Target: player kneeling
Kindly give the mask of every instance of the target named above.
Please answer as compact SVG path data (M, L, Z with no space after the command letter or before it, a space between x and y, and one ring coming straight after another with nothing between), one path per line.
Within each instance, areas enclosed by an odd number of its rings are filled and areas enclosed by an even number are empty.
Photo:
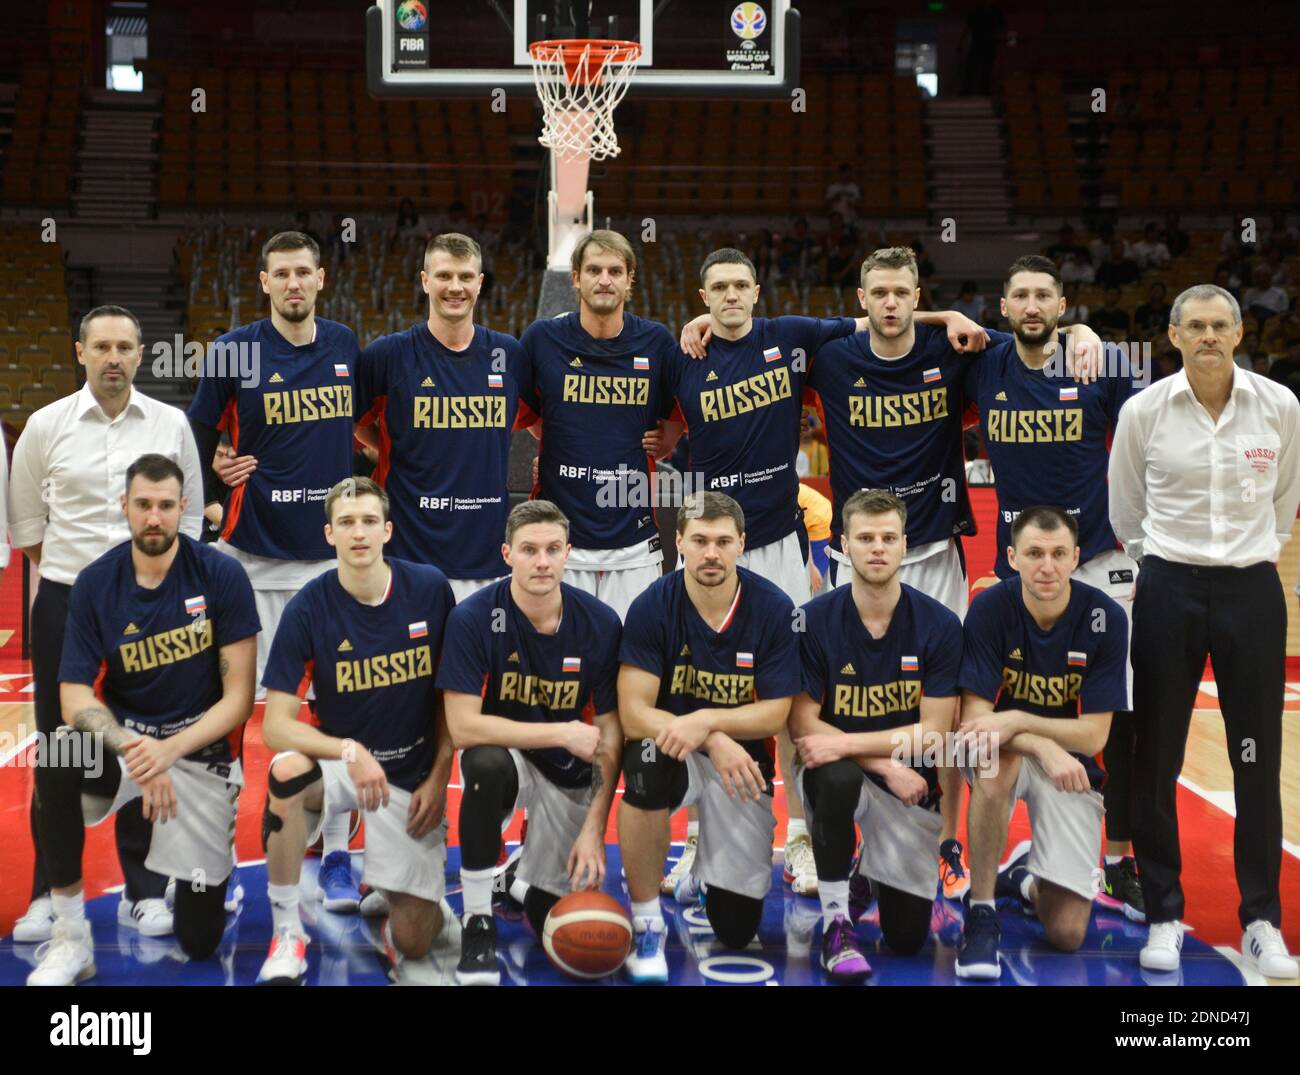
M503 829L518 808L528 809L528 832L518 864L517 878L529 886L524 904L528 919L539 938L551 908L566 891L600 887L605 875L605 827L617 780L622 735L617 713L617 665L620 624L616 613L595 597L561 582L570 549L568 518L550 501L534 500L518 504L508 516L502 554L512 574L463 600L449 616L438 684L444 691L448 725L460 755L464 791L459 815L465 919L457 981L464 986L500 984L491 888Z
M1012 526L1008 560L1017 574L987 589L975 599L964 625L965 644L959 682L963 690L961 726L971 790L968 818L972 887L956 969L959 978L999 978L999 926L994 897L1015 898L1042 921L1049 944L1071 953L1082 945L1100 880L1101 828L1104 808L1099 789L1105 777L1095 758L1106 743L1113 712L1127 709L1128 622L1120 606L1100 590L1071 578L1079 559L1077 523L1059 508L1039 506L1021 511ZM1016 848L1000 872L998 868L1012 812L1018 800L1026 801L1033 841Z
M455 600L445 576L436 568L383 557L383 547L392 534L387 493L369 478L340 481L327 495L325 537L337 552L337 568L313 578L287 605L270 652L263 682L268 689L263 739L277 753L271 762L263 827L274 932L259 984L301 984L307 970L305 934L299 912L298 880L306 848L319 834L325 818L360 809L366 825L365 884L386 894L390 910L384 936L391 959L424 957L444 927L446 797L452 753L434 680L445 622ZM297 719L307 682L315 684L317 727Z
M805 606L806 618L800 641L803 692L793 703L790 724L800 760L794 782L810 818L823 914L822 965L833 981L858 981L872 972L853 932L874 880L884 940L894 952L908 956L920 950L928 935L938 876L936 862L942 826L937 763L954 719L962 643L961 622L948 607L899 581L899 568L906 551L906 504L887 491L862 490L849 497L843 509L843 550L852 567L851 585L830 590ZM854 865L855 821L862 831L862 855ZM849 875L856 867L859 898L854 900Z
M81 571L71 591L66 637L59 674L63 719L83 735L60 737L58 780L37 805L55 916L53 934L27 984L67 986L95 975L90 926L85 917L81 872L85 825L97 825L135 798L142 798L144 818L154 822L145 866L176 881L175 932L183 952L192 959L208 958L220 942L226 919L224 903L242 778L239 757L242 727L252 711L258 620L250 581L240 564L178 532L185 507L182 470L166 456L147 454L129 465L122 505L133 539L108 551Z
M744 548L744 514L738 503L724 494L709 492L688 498L678 512L676 543L685 568L658 579L632 603L624 626L619 679L619 712L628 740L624 749L625 795L619 815L620 846L633 911L634 945L626 965L630 979L641 984L667 982L666 927L659 904L660 882L670 840L669 816L685 804L699 809L699 843L691 874L697 887L707 888L706 913L717 938L729 948L744 948L756 935L772 877L774 737L787 721L792 697L800 688L792 602L776 585L736 564Z

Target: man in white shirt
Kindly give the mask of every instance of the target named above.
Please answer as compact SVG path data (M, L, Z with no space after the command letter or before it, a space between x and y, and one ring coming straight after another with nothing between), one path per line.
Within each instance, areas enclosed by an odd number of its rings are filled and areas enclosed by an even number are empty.
M1300 507L1300 403L1288 388L1233 364L1233 353L1243 334L1241 311L1233 296L1216 285L1198 285L1179 294L1170 313L1169 337L1183 356L1184 368L1133 397L1120 412L1109 465L1110 520L1127 553L1141 562L1133 613L1134 710L1144 715L1136 726L1133 837L1151 933L1139 959L1147 970L1173 972L1179 968L1183 931L1176 787L1199 682L1207 655L1212 657L1235 784L1235 845L1243 958L1267 977L1296 978L1300 972L1282 940L1279 886L1282 845L1280 771L1287 612L1275 564Z
M184 412L139 393L131 384L144 354L139 322L131 312L118 306L100 306L82 318L76 352L87 373L82 389L33 413L16 445L8 491L8 519L12 543L38 568L40 580L31 612L31 654L37 731L47 738L63 725L58 678L71 587L82 568L131 536L120 502L127 467L139 456L156 451L180 465L189 506L182 519L182 531L196 539L201 535L202 483L197 452ZM117 814L116 835L126 886L118 911L118 923L154 936L172 934L172 917L163 899L167 879L144 868L153 830L137 802ZM32 904L15 925L14 940L31 943L50 939L55 910L48 884L62 882L46 875L42 848L49 832L66 820L40 808L42 800L59 801L59 781L81 781L79 769L57 766L37 767L31 822L36 861Z
M1166 268L1171 260L1168 248L1160 239L1158 223L1152 221L1145 226L1143 238L1132 245L1132 255L1141 270Z

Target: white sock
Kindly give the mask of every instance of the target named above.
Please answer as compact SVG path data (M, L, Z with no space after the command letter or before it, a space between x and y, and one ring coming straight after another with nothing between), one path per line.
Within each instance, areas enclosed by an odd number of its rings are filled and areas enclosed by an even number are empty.
M1034 903L1034 880L1033 875L1027 874L1022 880L1020 887L1020 891L1023 898L1026 902Z
M280 884L268 883L267 890L273 918L273 929L277 931L284 927L289 927L295 932L301 934L305 932L302 926L299 907L299 890L297 884Z
M52 909L57 920L80 922L85 920L84 890L70 896L61 896L51 892Z
M462 868L461 875L465 915L492 915L492 907L493 867L481 870L469 870Z
M971 907L980 906L987 907L992 910L996 910L996 904L995 900L979 900L973 899L969 902Z
M787 821L787 845L797 837L808 835L806 819L798 818L789 818Z
M686 833L688 838L695 837L698 841L699 828L699 824L698 820L689 820L687 826Z
M849 885L849 880L831 882L820 880L818 888L818 892L823 914L824 923L828 928L837 916L848 917Z
M348 848L351 816L350 812L344 812L327 817L322 830L322 857L337 851L347 852Z
M657 920L662 925L662 911L659 899L656 897L650 900L639 902L635 900L631 902L634 924L641 923L647 925Z
M1108 855L1105 856L1105 864L1109 866L1118 865L1125 856L1117 855Z

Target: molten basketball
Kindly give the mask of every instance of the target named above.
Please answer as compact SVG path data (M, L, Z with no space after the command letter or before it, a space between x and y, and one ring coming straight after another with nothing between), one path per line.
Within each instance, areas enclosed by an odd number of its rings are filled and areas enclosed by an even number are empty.
M575 978L595 979L609 975L622 966L631 948L633 934L631 921L621 905L609 895L593 890L566 895L553 907L545 922L542 941L547 956L558 969Z

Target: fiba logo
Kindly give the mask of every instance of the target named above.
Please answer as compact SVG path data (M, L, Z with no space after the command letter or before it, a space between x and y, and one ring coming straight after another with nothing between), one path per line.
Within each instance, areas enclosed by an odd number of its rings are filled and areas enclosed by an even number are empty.
M758 3L746 2L738 5L733 11L731 17L731 27L736 35L746 42L751 41L759 36L765 31L767 19L764 8Z
M397 5L396 16L400 28L407 31L419 31L424 29L427 23L427 11L424 3L419 0L403 0Z

